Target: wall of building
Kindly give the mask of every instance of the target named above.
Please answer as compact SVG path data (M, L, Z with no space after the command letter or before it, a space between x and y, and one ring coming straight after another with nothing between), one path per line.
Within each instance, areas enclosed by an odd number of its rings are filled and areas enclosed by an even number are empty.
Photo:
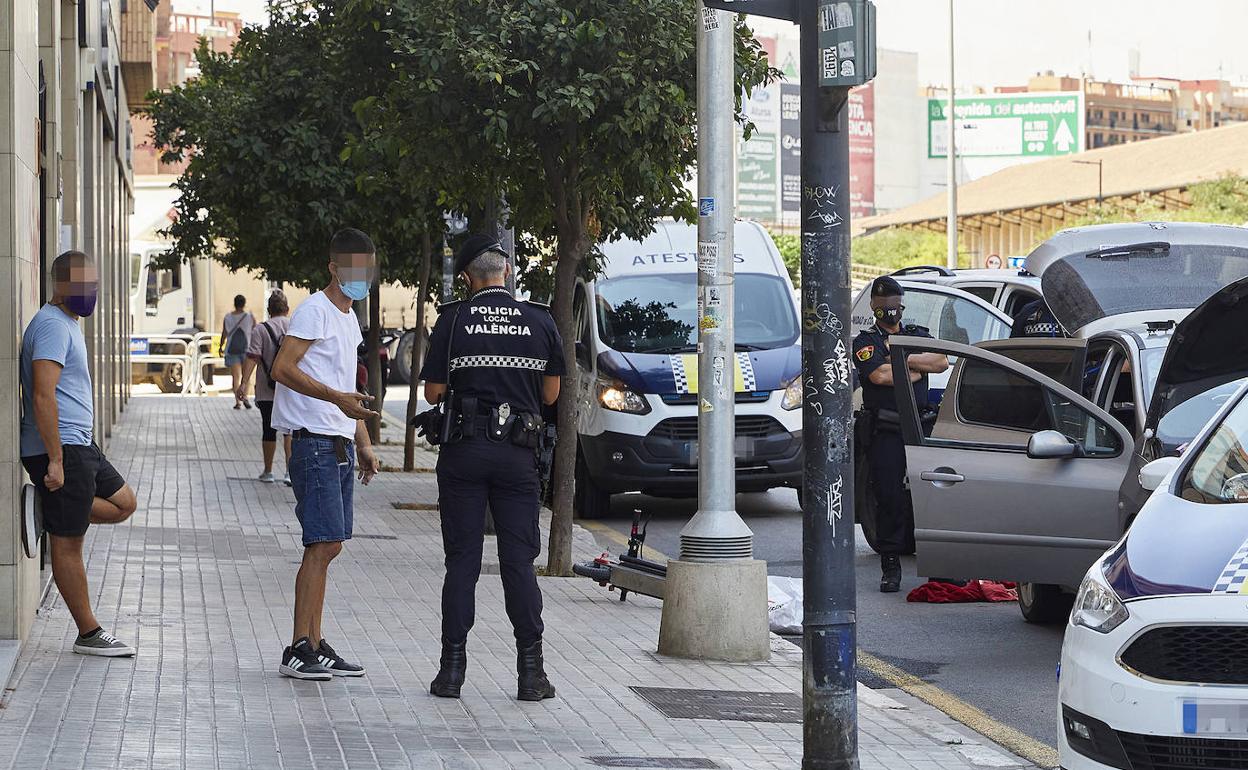
M0 511L0 594L0 639L23 639L28 633L46 576L39 560L24 557L18 511L24 476L17 447L20 410L18 363L22 330L52 290L47 271L58 252L70 248L84 249L95 256L102 281L97 313L84 322L96 392L97 440L104 445L125 404L128 391L128 317L124 302L128 289L127 245L132 179L128 161L128 108L121 76L120 3L99 0L43 0L0 0L0 208L0 293L13 299L0 310ZM40 70L44 84L41 121Z

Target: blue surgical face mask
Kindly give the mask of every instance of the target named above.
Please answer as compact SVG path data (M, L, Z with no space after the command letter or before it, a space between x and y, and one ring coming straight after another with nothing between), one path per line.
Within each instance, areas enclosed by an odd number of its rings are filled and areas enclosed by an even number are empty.
M339 282L340 288L344 294L354 301L364 300L368 297L372 282L368 281L359 280L355 281Z

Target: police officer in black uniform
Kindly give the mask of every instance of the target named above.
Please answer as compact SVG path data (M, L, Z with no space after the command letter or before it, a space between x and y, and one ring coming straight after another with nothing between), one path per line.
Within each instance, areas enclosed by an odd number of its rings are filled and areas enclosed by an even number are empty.
M540 551L538 520L540 487L536 451L542 408L555 403L565 366L560 337L547 307L517 300L505 289L510 267L500 244L487 236L472 235L455 256L454 270L467 279L469 298L441 305L422 371L426 400L435 405L447 397L454 426L449 440L441 446L437 467L439 502L446 570L442 599L442 653L440 671L431 685L432 695L459 698L466 671L466 640L475 615L475 589L481 567L486 504L494 517L506 610L514 630L518 654L518 700L538 700L554 697L555 691L544 672L542 646L542 599L532 564Z
M1037 299L1023 306L1013 318L1010 338L1030 338L1041 337L1054 338L1067 336L1048 306L1044 299Z
M903 325L903 289L894 278L885 276L875 280L871 288L871 306L875 323L858 334L853 343L854 358L862 388L864 416L870 426L866 459L869 464L871 487L877 500L876 545L881 557L882 574L880 592L898 592L901 580L900 555L914 552L913 516L905 483L906 467L905 446L900 432L889 347L889 337L894 334L923 337L932 337L927 328L916 325ZM907 363L917 405L921 413L928 409L928 375L945 371L950 363L942 353L910 354Z

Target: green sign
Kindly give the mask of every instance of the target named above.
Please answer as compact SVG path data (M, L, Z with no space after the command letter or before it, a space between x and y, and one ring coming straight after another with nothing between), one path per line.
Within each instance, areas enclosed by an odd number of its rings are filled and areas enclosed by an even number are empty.
M956 152L959 157L1043 157L1073 154L1084 150L1084 103L1081 91L1003 95L957 97L955 104L956 132ZM943 158L947 156L948 142L947 100L928 99L928 158Z
M750 219L771 223L778 221L778 137L776 133L755 131L749 140L740 144L737 165L737 216L744 219Z

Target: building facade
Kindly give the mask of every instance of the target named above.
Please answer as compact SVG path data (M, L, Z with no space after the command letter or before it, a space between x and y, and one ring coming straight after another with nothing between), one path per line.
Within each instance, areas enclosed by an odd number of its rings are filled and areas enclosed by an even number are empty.
M129 77L141 89L144 72L153 72L151 43L141 30L156 0L0 0L0 82L5 83L0 110L0 206L7 207L0 230L0 290L11 299L0 313L0 506L9 512L0 517L0 645L11 651L28 633L48 575L40 558L26 558L22 546L20 503L25 476L17 449L20 414L18 359L23 328L52 292L49 269L58 252L75 247L94 256L100 273L100 295L96 313L83 321L96 393L96 438L103 446L124 409L129 392L128 361L129 297L128 223L133 201L132 138L129 122ZM0 649L0 680L6 679L5 656Z

